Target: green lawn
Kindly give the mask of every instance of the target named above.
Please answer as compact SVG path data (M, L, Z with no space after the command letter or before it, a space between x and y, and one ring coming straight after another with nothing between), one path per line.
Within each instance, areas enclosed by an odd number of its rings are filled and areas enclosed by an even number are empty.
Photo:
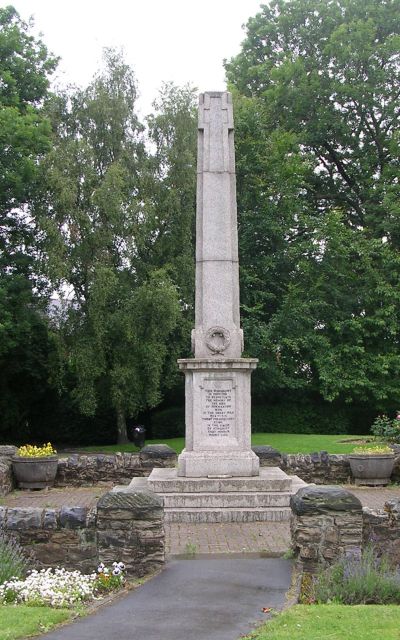
M355 443L346 441L364 437L365 436L337 435L303 434L281 434L275 433L271 434L261 433L252 434L252 445L270 445L275 448L284 453L310 453L324 450L330 453L350 453L356 445ZM81 451L92 451L109 453L118 452L130 452L138 450L133 444L123 445L95 446L81 448ZM184 438L173 438L175 439L146 440L146 444L156 444L163 443L167 444L171 447L179 454L184 447ZM371 435L365 437L371 439Z
M29 636L41 634L48 631L57 624L68 620L74 615L74 611L63 609L58 609L47 607L36 607L20 605L16 606L12 605L0 605L0 636L1 640L15 640Z
M287 610L246 637L252 640L383 640L400 640L400 607L395 605L360 605L354 606L332 605L297 605Z

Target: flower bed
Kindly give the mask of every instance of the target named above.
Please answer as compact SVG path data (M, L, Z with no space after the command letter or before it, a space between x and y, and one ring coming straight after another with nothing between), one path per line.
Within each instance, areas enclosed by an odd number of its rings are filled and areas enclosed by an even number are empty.
M99 595L122 587L125 581L124 574L124 563L114 562L112 571L103 564L99 565L97 573L83 574L79 571L68 571L64 568L51 568L31 571L25 579L13 578L0 585L0 601L4 604L27 604L31 606L49 606L57 608L71 608L80 603L95 599Z

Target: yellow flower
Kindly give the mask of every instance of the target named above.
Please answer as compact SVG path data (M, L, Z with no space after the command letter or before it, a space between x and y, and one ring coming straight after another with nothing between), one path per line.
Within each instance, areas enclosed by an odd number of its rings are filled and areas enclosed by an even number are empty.
M18 455L22 457L42 457L49 456L53 455L57 453L49 441L47 444L43 444L43 446L39 447L35 445L29 445L29 444L19 447L18 451Z

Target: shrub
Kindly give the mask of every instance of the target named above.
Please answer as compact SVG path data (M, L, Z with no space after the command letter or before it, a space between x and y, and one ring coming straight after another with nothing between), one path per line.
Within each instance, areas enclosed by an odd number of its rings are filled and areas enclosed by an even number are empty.
M400 569L391 566L389 559L384 556L378 558L373 549L369 547L360 555L343 556L332 566L321 570L316 579L314 585L315 601L322 604L331 602L350 605L359 604L400 604Z
M307 404L281 403L274 405L255 405L252 409L252 431L255 433L299 433L310 434L314 433L323 434L340 434L349 432L349 420L345 413L330 406Z
M23 549L16 540L0 530L0 585L2 584L14 576L20 578L26 574L28 567L29 560L25 555Z
M185 412L184 407L173 407L159 411L153 414L151 420L151 428L152 438L155 439L182 437L185 435Z
M395 419L391 419L386 415L381 415L376 418L371 428L371 432L377 437L385 441L396 443L400 443L400 418L399 413Z

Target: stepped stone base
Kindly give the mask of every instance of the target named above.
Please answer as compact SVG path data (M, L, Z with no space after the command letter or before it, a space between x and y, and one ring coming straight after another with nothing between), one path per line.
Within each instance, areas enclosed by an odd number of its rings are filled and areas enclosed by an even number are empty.
M290 517L290 496L307 483L295 476L289 476L278 468L260 468L260 475L247 477L193 478L178 477L176 469L154 469L148 478L133 478L130 485L130 490L148 488L161 496L164 501L164 522L208 523L275 521L288 521Z

